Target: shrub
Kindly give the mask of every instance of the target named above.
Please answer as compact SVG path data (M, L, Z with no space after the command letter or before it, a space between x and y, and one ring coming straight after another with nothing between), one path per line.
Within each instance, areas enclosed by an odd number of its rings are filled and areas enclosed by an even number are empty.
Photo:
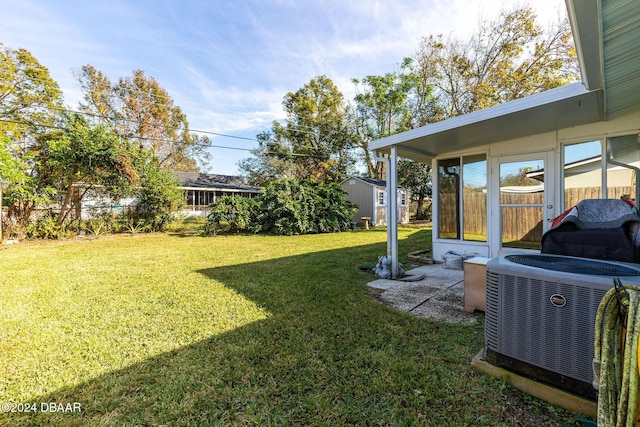
M141 227L149 231L162 231L167 224L173 219L173 214L180 206L182 202L182 192L177 186L177 181L169 171L162 170L156 162L148 162L143 168L140 174L141 183L141 187L137 193L137 203L133 206L129 208L125 214L127 217L125 228L130 227L133 223L137 227Z
M265 231L282 235L305 234L311 230L310 224L314 202L313 189L301 184L298 180L286 179L273 182L267 186L259 197L261 208L259 216L260 228Z
M104 219L100 218L90 218L92 219L85 220L83 224L82 223L82 228L88 232L96 238L103 234L107 232L108 228L108 223Z
M223 197L213 204L205 225L205 234L213 234L226 229L230 231L263 231L283 235L336 232L348 230L350 222L356 210L355 205L346 200L346 193L339 184L326 184L288 179L273 182L264 189L262 194L255 199Z
M27 238L32 239L60 239L70 237L72 234L72 222L68 221L58 225L57 222L51 215L45 215L34 221L31 221L26 224L24 228L24 233Z
M204 229L205 234L211 234L216 235L218 231L226 230L231 232L248 231L246 230L259 231L254 213L258 203L253 199L242 197L223 196L211 205L211 209L207 217Z
M356 205L350 202L346 198L346 193L342 187L336 183L331 183L317 187L317 191L315 212L317 232L323 233L328 232L336 232L345 231L350 229L350 223L353 219L354 214L358 210Z

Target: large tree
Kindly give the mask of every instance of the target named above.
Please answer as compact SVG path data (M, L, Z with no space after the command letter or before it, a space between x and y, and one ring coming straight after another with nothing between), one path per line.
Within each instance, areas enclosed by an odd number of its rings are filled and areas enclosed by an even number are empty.
M8 207L8 217L13 220L20 226L24 225L37 205L51 201L55 193L52 181L42 166L48 155L48 151L42 144L42 139L62 124L60 118L63 112L62 95L57 83L49 76L48 69L42 65L26 49L13 49L0 44L0 131L2 135L0 139L0 148L3 152L0 161L0 178L9 186L5 196L5 202Z
M258 161L245 161L240 165L250 177L257 171L264 170L275 171L273 165L285 176L277 176L282 178L289 174L293 174L295 178L319 181L337 181L343 179L351 169L354 162L351 150L353 143L353 135L349 132L348 111L342 94L328 76L320 76L313 79L297 91L287 93L282 103L287 116L284 123L274 122L270 133L264 133L258 149L253 151Z
M209 156L206 149L211 143L208 137L195 134L189 130L189 124L186 116L155 78L146 76L142 70L135 70L131 76L121 78L114 84L101 72L90 65L85 65L77 73L84 99L81 105L81 110L99 123L108 123L125 139L136 142L139 146L151 149L162 167L169 170L196 171L207 162Z
M356 79L352 80L356 86L355 106L353 110L354 124L358 138L358 145L362 150L368 176L381 179L385 176L384 163L374 161L369 150L369 142L378 139L423 125L433 120L432 113L438 109L432 105L434 101L431 95L431 88L423 77L415 72L415 62L410 58L405 58L397 71L380 76L367 76L360 80ZM430 165L406 160L400 160L398 170L399 184L410 189L413 199L417 202L418 208L416 214L417 220L422 218L424 199L430 195Z
M577 61L568 20L561 21L545 30L536 23L536 15L530 7L517 7L511 11L502 11L497 20L482 23L476 34L467 41L439 36L427 36L421 41L416 59L418 64L416 71L428 85L434 88L440 110L437 115L444 119L464 114L564 85L578 79Z
M44 142L49 154L41 167L47 171L60 195L60 207L56 221L59 226L64 222L71 210L74 192L80 191L75 197L80 201L87 192L106 195L112 199L117 200L130 194L135 186L140 182L134 163L134 152L137 148L127 141L123 140L110 129L100 124L92 126L80 115L71 113L66 117L64 130L48 135Z
M411 195L411 199L416 202L416 210L415 219L420 220L424 219L424 204L427 199L431 197L432 193L431 188L431 163L417 162L406 159L399 159L398 164L398 184L409 189Z
M292 155L289 149L277 143L270 132L265 132L257 135L258 144L258 148L252 150L253 157L245 158L238 163L238 167L246 178L249 184L258 186L265 187L271 182L278 179L291 179L295 178L297 169L292 160Z
M413 88L413 80L407 72L411 59L406 59L400 70L380 76L370 75L360 79L352 79L356 89L355 103L352 113L353 124L357 138L357 146L361 148L364 162L367 168L367 176L381 178L382 172L371 155L369 148L370 142L408 129L411 119L411 110L409 106L408 99Z

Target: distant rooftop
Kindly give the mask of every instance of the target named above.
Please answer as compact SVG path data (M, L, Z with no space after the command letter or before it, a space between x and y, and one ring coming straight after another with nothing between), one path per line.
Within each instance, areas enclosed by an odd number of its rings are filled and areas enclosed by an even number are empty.
M240 176L212 174L193 172L172 172L179 182L181 188L190 189L212 189L226 191L251 192L260 192L260 187L249 186L244 183L244 178Z
M358 179L364 182L374 186L381 187L386 187L386 182L385 180L381 180L365 177L356 176L352 176L342 182L347 181L351 179ZM398 188L402 188L402 186L398 185Z

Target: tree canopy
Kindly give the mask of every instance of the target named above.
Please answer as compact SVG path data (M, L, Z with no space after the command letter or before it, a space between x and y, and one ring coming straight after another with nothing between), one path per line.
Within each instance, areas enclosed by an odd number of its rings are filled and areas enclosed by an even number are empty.
M142 70L135 70L131 76L121 78L114 84L101 72L90 65L85 65L76 73L83 95L83 101L80 106L81 110L98 123L109 123L120 136L152 151L164 169L180 171L196 171L207 162L209 155L206 149L210 144L209 138L190 132L187 117L155 78L146 76Z
M44 209L53 227L61 228L68 218L73 202L78 203L87 192L115 199L136 194L145 206L136 208L136 215L156 229L166 223L166 210L176 206L181 197L176 191L176 182L166 169L194 169L196 164L195 155L209 142L205 139L191 136L185 116L155 79L146 77L142 72L135 72L131 78L121 79L117 85L111 85L106 76L91 66L83 67L83 88L85 99L78 112L72 111L63 105L62 93L46 69L26 49L15 49L0 45L0 180L8 186L3 202L8 208L2 219L5 224L11 222L19 235L24 231L36 208ZM46 236L57 235L49 229Z
M568 20L559 21L544 30L536 21L536 16L531 8L515 6L512 10L504 10L496 19L482 22L477 32L466 40L430 34L422 39L413 58L404 58L396 69L382 75L370 75L352 80L356 97L345 105L342 95L327 76L316 77L297 91L286 95L282 103L288 118L283 123L275 122L270 131L259 135L259 148L253 152L255 157L242 161L240 167L253 183L263 184L269 180L288 177L336 180L359 169L361 174L381 179L386 172L372 157L369 147L371 141L567 84L578 79L577 61ZM403 162L399 170L399 182L411 188L421 199L430 193L430 166L416 162Z
M318 181L334 182L344 178L351 169L354 161L350 151L355 140L349 130L348 111L343 95L328 76L318 76L297 91L287 93L283 100L283 107L287 116L284 123L274 122L270 132L259 135L259 148L253 152L257 160L244 162L239 165L249 177L258 175L260 170L279 174L273 178L294 177L302 180L307 179Z
M49 76L48 69L42 65L26 49L14 49L0 44L0 128L2 135L0 142L3 152L0 158L0 178L8 184L9 191L6 193L4 202L9 206L9 215L14 216L20 225L24 225L36 206L50 202L56 190L49 176L42 168L48 154L41 141L45 136L59 126L62 109L62 94L57 83Z
M502 11L496 20L483 22L476 34L466 41L451 37L446 39L441 35L424 37L420 43L416 57L418 66L416 71L433 90L436 97L438 110L433 115L442 119L457 116L567 84L578 79L576 55L568 20L558 22L545 31L536 21L536 15L530 7L517 7L510 11Z

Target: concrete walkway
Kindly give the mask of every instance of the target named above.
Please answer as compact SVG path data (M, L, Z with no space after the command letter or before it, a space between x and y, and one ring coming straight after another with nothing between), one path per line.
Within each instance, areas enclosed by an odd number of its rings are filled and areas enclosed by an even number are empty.
M384 304L419 317L440 321L463 324L474 324L481 315L481 312L469 313L463 310L463 270L445 269L443 264L434 264L413 268L407 272L407 276L416 276L425 275L422 279L415 281L410 281L379 279L368 283L369 287L383 291L379 294L379 298Z

